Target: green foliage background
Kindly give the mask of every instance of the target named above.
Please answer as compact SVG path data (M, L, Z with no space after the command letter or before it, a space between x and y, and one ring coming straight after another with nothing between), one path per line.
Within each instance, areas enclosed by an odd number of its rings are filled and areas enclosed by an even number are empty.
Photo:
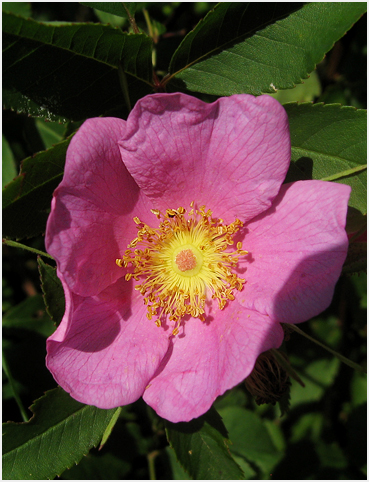
M208 413L189 424L171 424L162 420L142 401L114 410L101 410L78 403L57 386L44 364L46 337L53 332L64 311L63 293L52 260L36 254L45 250L43 236L53 190L62 178L65 153L71 136L85 118L98 115L113 115L125 118L137 99L157 89L181 90L210 101L219 96L240 92L273 94L286 108L291 124L292 158L287 180L315 178L349 183L353 189L348 220L349 233L366 230L366 93L366 19L364 3L275 4L272 13L258 2L213 4L206 2L126 3L122 10L122 3L3 3L4 114L3 119L3 235L6 239L3 252L3 414L3 444L3 478L8 479L150 479L366 479L366 375L352 369L324 349L293 332L283 347L305 388L293 379L288 397L280 404L258 406L242 384L218 399ZM363 367L366 362L366 243L353 242L330 309L300 327L308 334ZM77 22L58 35L60 22ZM136 18L137 32L133 34L129 15ZM15 248L17 240L36 251ZM277 36L282 29L284 42ZM152 80L152 61L156 72ZM281 43L277 56L275 46Z

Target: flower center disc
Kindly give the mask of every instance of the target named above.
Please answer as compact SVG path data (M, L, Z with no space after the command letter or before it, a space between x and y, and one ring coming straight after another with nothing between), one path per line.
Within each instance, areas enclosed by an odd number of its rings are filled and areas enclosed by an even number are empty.
M228 301L234 300L233 290L241 290L245 281L232 271L237 266L239 257L249 254L242 249L242 244L238 241L236 249L231 252L227 251L228 247L234 244L233 235L244 225L237 219L229 225L223 224L223 220L212 217L211 210L205 211L205 205L195 210L191 202L189 213L182 206L176 210L168 209L165 215L157 210L151 210L160 221L159 228L152 228L135 216L134 220L138 228L138 235L128 246L122 259L116 259L117 266L124 267L133 266L133 272L126 272L125 280L133 279L141 282L134 287L143 295L148 318L157 317L155 323L160 327L162 317L168 316L175 324L173 335L177 334L182 319L186 314L205 321L205 302L208 295L217 300L220 309L224 308Z
M178 248L173 252L174 260L172 266L175 272L180 275L190 277L196 275L200 272L203 262L203 257L201 253L195 246L191 245L186 245Z

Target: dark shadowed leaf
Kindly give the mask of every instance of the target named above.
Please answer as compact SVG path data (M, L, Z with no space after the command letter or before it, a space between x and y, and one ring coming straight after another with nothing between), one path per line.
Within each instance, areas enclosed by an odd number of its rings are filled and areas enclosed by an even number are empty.
M90 454L83 458L79 464L64 472L63 473L63 479L72 480L115 480L130 479L129 475L127 475L131 467L130 463L111 453L107 452L100 455Z
M293 87L309 74L338 40L366 10L366 3L347 2L337 3L324 2L298 3L223 2L217 5L184 39L174 54L169 69L170 75L166 81L170 90L183 89L217 95L229 95L237 93L248 93L256 95Z
M128 112L118 78L118 66L122 66L127 78L128 92L132 105L138 98L151 92L152 65L151 60L151 39L143 34L129 34L107 25L92 24L46 25L30 19L25 19L11 14L3 13L3 104L8 108L35 116L45 117L49 120L79 120L104 114L109 115L127 115Z
M38 333L46 337L51 335L54 329L49 317L45 312L45 308L41 293L27 298L4 314L2 322L3 328L17 329L26 330Z
M216 411L212 407L205 415L186 423L185 422L174 424L166 421L166 427L167 437L170 445L174 450L178 460L182 467L195 479L218 480L240 480L244 478L242 470L233 459L229 450L230 441L228 439L228 435L221 418Z
M137 8L138 2L79 2L83 5L112 14L118 16L126 18L128 17L128 13L133 16Z
M65 310L65 302L63 286L56 274L56 268L53 267L47 264L39 257L38 258L39 271L41 280L41 287L43 292L46 309L47 312L56 325L59 325L63 317Z
M13 154L8 142L3 134L2 139L2 189L17 176L17 170Z
M2 11L10 12L24 17L30 17L31 15L31 6L30 2L2 2Z
M66 152L70 138L49 149L36 154L35 156L25 159L22 163L20 175L15 178L3 191L3 236L18 239L35 236L44 232L49 211L51 205L52 193L61 181L63 174Z

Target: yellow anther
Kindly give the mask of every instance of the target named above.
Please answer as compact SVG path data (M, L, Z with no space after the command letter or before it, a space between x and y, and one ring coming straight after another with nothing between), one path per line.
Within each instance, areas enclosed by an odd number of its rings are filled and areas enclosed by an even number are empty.
M150 211L159 219L160 219L160 214L161 214L159 210L155 209L151 209Z

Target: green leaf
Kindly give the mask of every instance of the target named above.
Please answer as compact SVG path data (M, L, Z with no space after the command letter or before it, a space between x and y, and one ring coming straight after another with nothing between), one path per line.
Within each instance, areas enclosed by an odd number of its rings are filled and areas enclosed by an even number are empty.
M245 2L224 2L217 5L184 39L172 57L169 69L169 76L165 82L170 82L170 90L183 89L217 95L229 95L239 93L248 93L256 95L263 93L273 93L280 89L292 88L309 74L338 40L366 10L366 2L344 2L340 3L316 2L306 4Z
M22 480L51 479L59 475L66 469L79 462L88 452L92 447L97 446L104 432L115 412L115 409L104 410L82 404L73 399L60 388L48 392L31 406L34 415L28 423L18 423L10 422L3 424L3 478L9 480L18 479Z
M129 480L130 478L128 474L131 468L131 464L127 460L123 460L120 456L120 454L117 455L107 452L101 455L89 454L83 458L79 464L64 472L62 478L68 480Z
M291 409L294 409L297 405L302 404L319 401L324 396L326 388L332 384L338 372L340 364L338 358L333 357L329 359L321 359L315 360L306 366L306 362L304 362L304 366L299 369L299 374L305 385L304 388L292 380L291 387Z
M3 401L12 396L17 404L24 422L28 421L29 417L24 407L18 392L21 390L22 385L16 381L13 377L8 364L7 359L3 349L2 354L2 369L7 379L7 383L3 378L3 386L2 384L3 392Z
M177 459L174 451L171 447L167 446L165 449L165 451L168 456L172 472L172 480L191 480L193 479L189 475L182 467L179 463Z
M45 313L45 308L41 293L27 298L17 305L9 309L3 317L2 324L3 328L14 328L36 332L46 337L50 336L53 333L54 329L49 317Z
M111 26L92 24L46 25L30 19L25 19L11 14L3 13L3 104L8 108L31 115L45 117L49 120L58 120L64 122L68 119L79 120L104 114L127 115L127 111L121 91L118 76L118 66L121 65L127 76L127 81L132 104L139 98L151 92L152 64L151 60L152 40L144 34L129 34Z
M277 100L282 104L285 104L289 102L312 102L316 98L320 96L322 91L320 82L318 74L316 70L311 72L308 78L304 80L302 84L297 84L294 88L290 89L279 90L274 94L268 94Z
M104 432L102 439L100 443L99 450L104 446L112 432L113 429L119 417L123 407L119 407L115 409L115 412Z
M18 239L35 236L44 233L49 210L51 205L52 194L62 179L66 153L71 137L51 148L26 159L22 162L20 175L13 180L3 191L3 236Z
M54 122L47 122L39 118L35 120L36 126L40 134L42 140L46 149L50 148L57 143L62 141L66 128L66 126L62 124Z
M30 2L2 2L2 11L10 12L25 17L30 17L31 15L31 6Z
M354 371L351 383L351 390L350 388L351 395L351 399L353 407L357 407L364 403L366 403L367 399L367 378L364 374Z
M284 105L289 118L292 150L291 155L291 166L286 178L287 182L299 179L323 179L366 164L367 147L366 142L366 111L347 106L342 107L336 104L326 105L325 104L288 104ZM338 179L338 182L350 185L352 189L349 205L364 214L367 212L367 182L366 169L351 175Z
M94 13L97 17L100 22L100 23L107 24L123 29L124 25L127 23L127 19L120 16L117 16L100 10L94 9Z
M61 282L57 276L55 268L47 264L39 257L38 258L39 271L41 280L41 287L43 292L46 309L47 312L56 325L59 325L64 315L65 309L65 300L63 287Z
M166 422L166 431L168 440L176 455L179 462L186 471L195 479L218 480L240 480L244 478L243 472L233 459L231 455L228 447L230 443L228 439L227 432L220 417L213 407L204 415L187 423L175 423Z
M343 267L343 273L348 274L363 272L367 271L367 242L354 242L349 244L348 254Z
M2 189L18 175L15 162L13 154L8 142L3 134L2 139Z
M133 16L138 6L138 2L79 2L83 5L112 14L116 16L121 16L119 17L127 18L129 14Z
M220 413L229 432L229 436L233 443L230 448L232 454L242 457L247 461L257 465L266 475L282 457L284 455L275 446L268 430L258 415L241 407L231 407L220 410Z

